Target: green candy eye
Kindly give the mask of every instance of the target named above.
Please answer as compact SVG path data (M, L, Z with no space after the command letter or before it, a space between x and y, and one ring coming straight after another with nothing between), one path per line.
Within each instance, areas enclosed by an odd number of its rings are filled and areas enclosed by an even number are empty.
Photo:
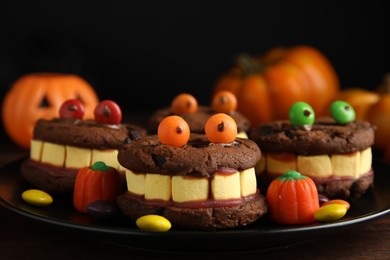
M310 126L314 124L315 118L315 114L313 108L308 104L304 102L296 102L290 107L289 114L289 119L292 126L296 127L305 126L309 125Z
M335 101L331 104L330 111L333 118L338 124L346 124L354 121L356 116L355 111L352 106L348 103L344 101L338 100L339 101Z

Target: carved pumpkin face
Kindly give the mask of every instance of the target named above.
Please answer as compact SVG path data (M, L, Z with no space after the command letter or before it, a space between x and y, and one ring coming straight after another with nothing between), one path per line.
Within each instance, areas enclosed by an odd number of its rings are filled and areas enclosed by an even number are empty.
M29 149L34 127L37 120L41 118L48 120L59 116L59 110L62 104L68 99L77 98L84 104L85 110L84 119L90 118L94 118L93 111L99 101L97 95L92 87L84 80L77 75L67 74L40 73L34 74L27 74L16 81L6 95L3 101L2 108L2 118L5 130L12 140L21 147Z

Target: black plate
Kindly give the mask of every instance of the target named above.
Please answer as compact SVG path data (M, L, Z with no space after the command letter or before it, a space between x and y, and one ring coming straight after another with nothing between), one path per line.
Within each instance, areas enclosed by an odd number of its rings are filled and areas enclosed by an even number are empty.
M343 219L329 223L313 223L309 225L290 226L275 224L268 220L266 216L248 227L230 230L212 231L186 231L173 229L164 233L145 232L138 229L134 222L122 216L110 220L100 221L94 219L88 215L82 214L74 210L71 196L53 196L55 202L47 207L37 207L28 204L21 199L21 193L31 187L23 181L19 171L19 162L2 169L0 173L0 204L6 208L28 218L66 230L79 231L84 234L110 242L134 248L152 250L198 252L229 252L263 250L282 246L317 238L337 232L380 217L390 212L390 174L386 172L390 165L374 160L373 166L375 173L374 189L370 190L361 198L355 201L350 201L351 207Z

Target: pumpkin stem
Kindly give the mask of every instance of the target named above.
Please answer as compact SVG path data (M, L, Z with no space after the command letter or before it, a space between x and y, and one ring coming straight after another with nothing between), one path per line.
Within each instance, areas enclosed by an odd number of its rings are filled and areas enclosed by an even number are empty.
M95 162L92 166L91 169L95 171L106 171L110 170L110 167L106 165L103 161L99 161Z
M295 170L291 170L278 177L278 179L282 181L297 180L302 180L308 178Z
M251 55L244 53L240 53L236 58L236 63L242 68L245 75L255 74L260 72L261 71L261 67L259 63L257 62L255 58L254 59Z

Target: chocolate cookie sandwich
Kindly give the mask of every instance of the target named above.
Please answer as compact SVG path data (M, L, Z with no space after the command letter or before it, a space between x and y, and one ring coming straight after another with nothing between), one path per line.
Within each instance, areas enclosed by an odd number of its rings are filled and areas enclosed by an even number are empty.
M295 170L304 175L311 177L316 184L319 193L329 198L357 198L363 195L369 188L373 186L374 174L372 167L372 156L371 147L374 143L374 135L375 127L366 121L355 120L355 113L353 109L348 103L341 101L335 101L331 106L331 116L314 119L315 115L311 106L303 102L296 102L289 111L289 120L277 121L260 125L250 131L249 138L257 143L262 150L263 156L255 168L259 183L267 184L271 180L291 170Z
M258 146L251 140L237 137L237 127L233 119L228 115L221 113L212 116L206 123L206 134L190 133L188 124L179 116L167 116L159 125L157 135L151 135L128 143L119 150L118 161L126 170L126 176L128 191L118 197L117 202L120 210L127 216L135 220L145 215L156 214L163 216L171 222L173 228L207 230L234 228L248 225L259 219L267 210L266 200L257 187L254 166L261 156L261 152Z
M236 110L237 106L237 100L234 94L228 91L220 91L213 97L211 106L199 105L195 97L187 93L183 93L176 96L173 100L170 107L165 107L154 112L149 119L148 126L148 131L152 134L156 134L159 123L167 116L177 115L183 118L189 125L192 133L198 133L205 134L204 127L207 120L214 114L219 113L223 113L227 114L233 118L237 124L239 137L247 138L247 132L251 127L249 119Z
M61 107L59 112L60 116L51 120L39 119L34 128L30 151L30 157L22 163L21 170L23 177L34 186L47 192L60 193L67 193L73 191L76 176L80 168L92 165L97 161L103 161L108 165L117 169L124 174L124 169L121 168L117 160L118 149L123 143L125 139L136 139L146 135L146 130L141 127L131 124L126 124L120 123L122 119L121 111L119 107L115 102L108 100L100 102L94 111L95 115L95 120L89 119L83 121L84 108L83 104L77 99L73 99L65 102Z

